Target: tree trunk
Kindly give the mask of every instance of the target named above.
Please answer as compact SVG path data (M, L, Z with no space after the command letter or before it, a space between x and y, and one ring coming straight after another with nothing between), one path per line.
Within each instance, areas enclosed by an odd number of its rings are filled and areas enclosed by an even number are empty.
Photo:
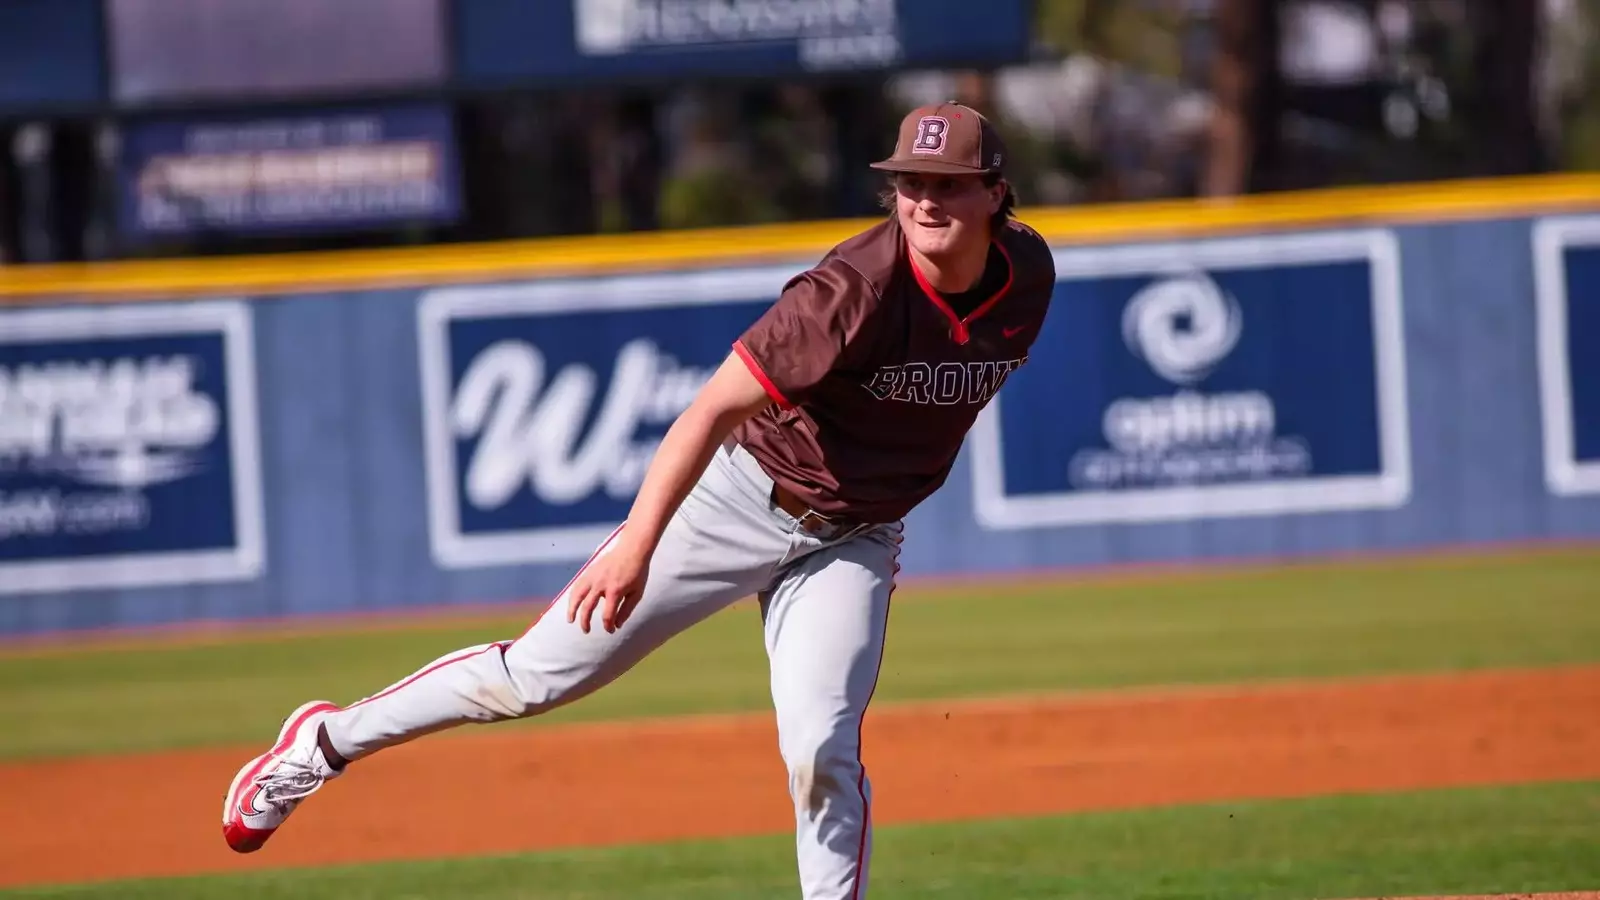
M1282 98L1277 61L1279 34L1276 0L1220 0L1216 13L1217 47L1212 73L1213 113L1208 132L1208 152L1198 191L1204 196L1233 196L1259 188L1277 162Z
M1472 142L1479 154L1478 175L1510 175L1544 171L1550 165L1537 122L1537 106L1534 91L1534 56L1542 25L1538 4L1529 0L1475 0L1471 5L1476 69L1479 76L1474 107L1470 115Z

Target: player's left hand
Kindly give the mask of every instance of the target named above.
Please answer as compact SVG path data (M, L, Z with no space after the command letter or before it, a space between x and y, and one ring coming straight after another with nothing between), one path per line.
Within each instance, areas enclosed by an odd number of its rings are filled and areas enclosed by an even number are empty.
M613 633L622 626L643 594L649 566L649 555L622 537L610 551L597 558L578 575L568 593L567 616L569 623L577 623L584 633L590 633L593 613L598 609L602 626L607 633Z

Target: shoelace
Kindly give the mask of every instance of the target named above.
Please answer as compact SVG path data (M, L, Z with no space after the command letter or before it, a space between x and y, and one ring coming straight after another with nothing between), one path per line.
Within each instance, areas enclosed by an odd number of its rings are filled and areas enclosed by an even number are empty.
M306 797L318 789L324 780L315 763L311 759L285 755L277 764L254 778L255 782L262 787L260 798L265 802L280 805Z

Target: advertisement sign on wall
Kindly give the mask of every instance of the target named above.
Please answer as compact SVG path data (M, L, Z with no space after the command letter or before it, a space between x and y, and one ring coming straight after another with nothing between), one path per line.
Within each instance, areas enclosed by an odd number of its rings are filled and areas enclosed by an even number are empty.
M1546 483L1552 492L1563 495L1600 493L1600 216L1548 219L1535 223L1533 230L1542 418Z
M253 341L249 307L234 302L200 302L169 306L32 310L0 313L0 594L114 588L250 579L261 575L265 563Z
M459 216L460 194L456 147L451 116L443 106L424 104L277 116L196 120L155 120L130 123L123 138L120 185L120 228L130 236L190 235L213 231L235 234L307 233L420 222L447 223Z
M66 290L14 300L0 317L0 634L512 601L553 594L629 511L650 453L731 345L806 262L769 266L753 245L743 265L694 239L665 242L684 268L606 273L604 261L631 246L623 237L597 241L592 276L408 287L361 283L326 291L270 290L249 300L260 341L252 348L247 310L211 302L154 305ZM1526 211L1524 183L1441 187L1437 223L1412 210L1405 225L1288 229L1278 206L1241 198L1228 217L1261 211L1236 234L1052 243L1060 284L1041 335L992 401L945 486L909 518L903 571L919 577L976 577L1087 566L1212 562L1596 539L1600 524L1600 212L1571 213L1596 182L1561 178L1574 192L1546 222ZM809 226L751 240L799 252L820 234ZM1039 213L1046 230L1082 235L1082 214ZM1503 217L1464 215L1476 197L1505 198ZM252 355L259 360L262 403L258 468ZM124 277L116 268L88 274L84 292ZM465 277L477 256L469 253L440 278ZM556 262L562 243L533 253Z
M450 568L585 559L626 516L654 451L667 429L729 353L733 342L775 299L794 269L778 267L703 273L557 281L523 285L449 288L427 293L418 304L430 537L435 562Z
M984 527L1002 529L1388 508L1406 503L1411 486L1398 253L1395 238L1384 230L1057 250L1058 285L1051 311L1030 360L983 415L973 437L975 513Z

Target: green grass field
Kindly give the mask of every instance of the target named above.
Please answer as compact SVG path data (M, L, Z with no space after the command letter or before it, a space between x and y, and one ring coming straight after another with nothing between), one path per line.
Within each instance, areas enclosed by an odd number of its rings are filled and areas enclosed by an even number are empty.
M1485 557L1200 575L1160 580L907 592L896 600L876 702L1125 687L1600 662L1600 549L1513 558ZM0 759L260 742L291 708L314 696L345 703L376 691L453 649L519 635L528 619L509 615L503 621L422 629L357 631L287 639L0 657ZM769 702L759 619L748 604L718 616L680 637L610 688L552 715L510 727L707 712L765 710Z
M1426 792L1406 795L1333 797L1302 801L1195 806L1062 817L881 829L870 892L874 898L976 900L1295 900L1441 892L1532 891L1600 887L1600 784L1559 784L1508 789ZM287 871L240 876L144 881L7 893L2 896L96 900L452 900L634 900L722 900L795 897L791 838L787 836L488 858Z
M1301 568L1016 588L906 591L896 604L877 702L1092 689L1600 662L1600 549ZM1156 900L1160 898L1315 898L1600 888L1600 782L1205 806L880 829L873 873L873 898ZM0 756L11 760L262 741L291 707L314 695L345 702L382 687L453 648L520 634L523 616L496 622L76 653L56 652L0 655ZM581 898L585 900L796 897L790 836L770 838L297 871L7 892L9 897L140 898L339 898ZM767 709L765 662L755 612L743 606L686 635L612 687L578 705L522 728L576 721Z

